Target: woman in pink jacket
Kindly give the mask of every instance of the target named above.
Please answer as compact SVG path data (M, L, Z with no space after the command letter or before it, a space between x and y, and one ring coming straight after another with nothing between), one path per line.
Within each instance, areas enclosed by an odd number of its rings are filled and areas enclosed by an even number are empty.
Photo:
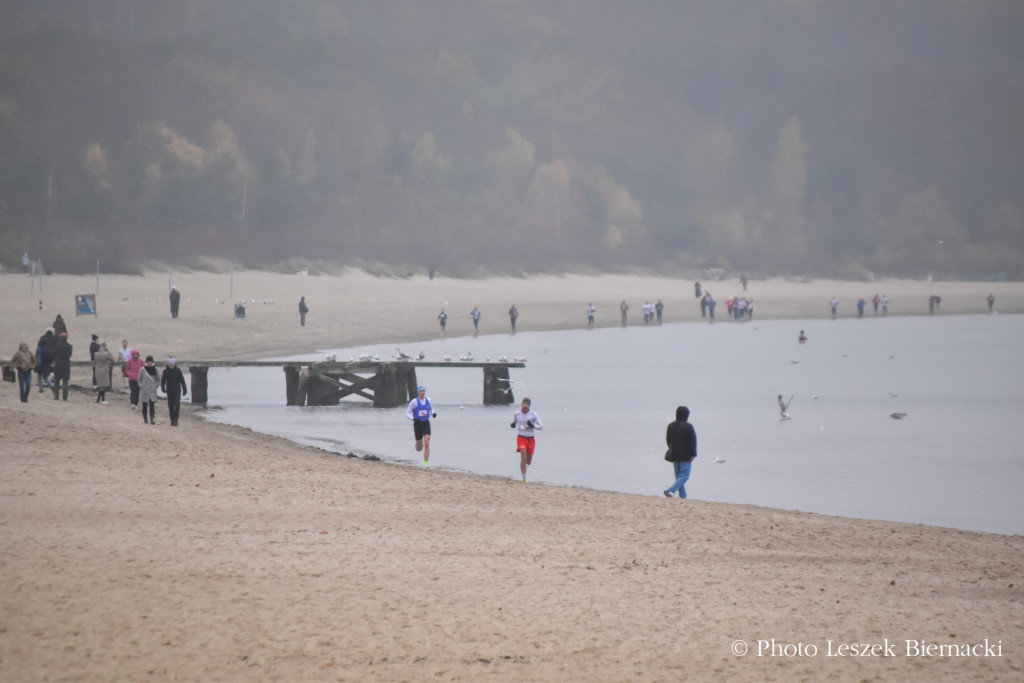
M131 406L133 410L137 409L139 401L139 392L138 375L144 364L140 357L140 352L137 350L132 350L131 357L125 364L125 374L129 383Z

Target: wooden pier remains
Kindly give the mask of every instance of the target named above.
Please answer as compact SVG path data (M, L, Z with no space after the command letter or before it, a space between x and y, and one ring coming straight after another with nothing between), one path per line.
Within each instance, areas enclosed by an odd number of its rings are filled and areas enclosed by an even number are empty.
M404 405L417 396L416 368L480 368L483 372L483 405L506 405L514 403L515 399L509 372L510 368L525 368L525 362L389 360L361 361L204 361L176 360L176 365L190 372L191 402L195 404L206 404L208 400L208 372L210 368L259 367L280 367L285 371L286 405L305 406L335 405L344 397L354 395L370 400L376 407L395 407ZM72 361L73 366L92 366L90 361Z

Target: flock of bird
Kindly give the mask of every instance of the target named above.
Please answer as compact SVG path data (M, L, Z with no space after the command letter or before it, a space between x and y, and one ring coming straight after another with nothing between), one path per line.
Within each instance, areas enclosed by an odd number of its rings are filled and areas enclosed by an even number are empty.
M406 362L426 359L426 352L420 351L415 357L405 352L401 348L397 348L391 360L402 362ZM348 362L355 362L357 361L366 363L383 361L378 354L363 353L356 358L350 358ZM476 360L471 351L467 351L464 355L460 356L459 360L463 362L471 362ZM333 362L337 360L337 354L325 354L324 360ZM495 362L504 363L509 362L508 357L504 355L498 355ZM527 361L525 356L514 356L513 361L518 363ZM445 355L442 360L449 362L453 359L450 355ZM485 362L491 362L491 357L486 357Z

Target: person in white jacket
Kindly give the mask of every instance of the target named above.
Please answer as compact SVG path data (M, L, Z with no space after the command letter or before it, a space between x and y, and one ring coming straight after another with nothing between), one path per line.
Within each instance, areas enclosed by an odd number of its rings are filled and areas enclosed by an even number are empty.
M142 412L144 423L155 424L155 403L158 398L158 390L160 386L160 379L158 375L153 356L147 356L143 368L139 371L137 380L139 388L139 400L142 406Z

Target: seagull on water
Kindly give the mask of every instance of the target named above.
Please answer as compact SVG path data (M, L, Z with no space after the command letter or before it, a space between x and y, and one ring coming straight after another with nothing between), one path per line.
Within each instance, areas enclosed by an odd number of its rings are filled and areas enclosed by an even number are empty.
M778 403L780 412L781 419L791 419L791 417L788 413L788 405L794 400L792 395L788 401L783 401L783 397L780 393L777 398Z
M726 462L726 460L718 457L719 456L715 456L714 461L716 463L722 463Z
M894 412L890 414L890 417L897 420L902 419L908 414L904 412Z

